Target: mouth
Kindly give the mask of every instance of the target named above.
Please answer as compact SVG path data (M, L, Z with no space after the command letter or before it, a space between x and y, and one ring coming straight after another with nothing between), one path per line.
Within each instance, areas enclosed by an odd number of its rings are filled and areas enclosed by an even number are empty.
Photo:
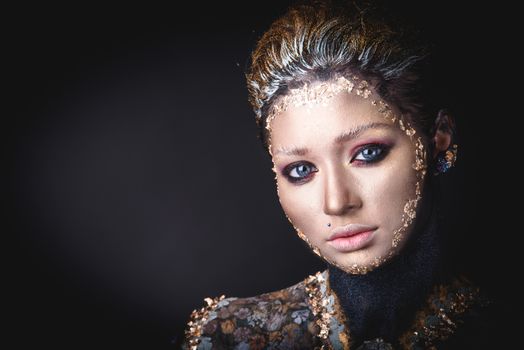
M328 243L337 250L341 252L352 252L363 248L372 240L377 229L377 227L373 226L357 224L344 225L333 230L331 235L327 240Z

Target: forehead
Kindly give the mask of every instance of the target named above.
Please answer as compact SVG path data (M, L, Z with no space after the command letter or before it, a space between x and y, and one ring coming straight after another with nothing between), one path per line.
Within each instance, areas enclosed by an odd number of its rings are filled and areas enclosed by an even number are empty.
M348 92L340 92L323 101L316 103L290 105L283 111L275 115L271 122L270 130L272 146L286 146L288 142L295 143L307 141L311 142L312 137L318 141L336 136L340 132L358 128L363 125L374 123L385 123L393 125L394 114L383 112L377 102L379 98L375 95L371 95L367 98Z

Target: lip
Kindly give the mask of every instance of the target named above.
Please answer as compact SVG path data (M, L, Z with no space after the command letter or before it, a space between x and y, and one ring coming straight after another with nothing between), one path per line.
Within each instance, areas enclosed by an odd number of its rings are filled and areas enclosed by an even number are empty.
M359 224L350 224L338 227L332 231L332 235L327 239L328 243L336 249L342 252L351 252L362 248L371 241L377 228L376 226L372 226Z

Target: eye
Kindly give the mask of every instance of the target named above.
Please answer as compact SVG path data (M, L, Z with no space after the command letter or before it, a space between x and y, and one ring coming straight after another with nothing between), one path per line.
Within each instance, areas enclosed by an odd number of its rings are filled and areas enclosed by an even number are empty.
M297 163L293 163L289 165L284 168L283 173L289 181L293 183L300 182L305 180L318 170L314 165L308 162L299 162Z
M373 144L371 145L367 145L361 148L357 153L352 159L351 161L357 161L366 163L370 163L377 162L383 159L386 155L389 150L389 146L381 144Z

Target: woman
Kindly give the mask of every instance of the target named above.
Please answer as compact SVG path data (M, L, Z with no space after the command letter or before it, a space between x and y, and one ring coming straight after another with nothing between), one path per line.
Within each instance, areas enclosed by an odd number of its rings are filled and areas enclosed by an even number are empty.
M286 289L249 298L206 298L206 306L193 312L186 332L188 349L302 349L317 348L332 349L451 348L475 345L479 337L468 337L468 329L479 330L473 317L482 303L477 290L464 279L451 277L442 266L433 179L453 166L457 153L452 117L444 110L434 110L423 100L420 73L426 52L384 21L375 19L372 11L349 5L343 8L327 2L314 2L309 5L297 5L272 24L255 48L247 78L249 93L264 144L272 159L279 199L286 215L298 234L316 254L327 262L327 269Z

